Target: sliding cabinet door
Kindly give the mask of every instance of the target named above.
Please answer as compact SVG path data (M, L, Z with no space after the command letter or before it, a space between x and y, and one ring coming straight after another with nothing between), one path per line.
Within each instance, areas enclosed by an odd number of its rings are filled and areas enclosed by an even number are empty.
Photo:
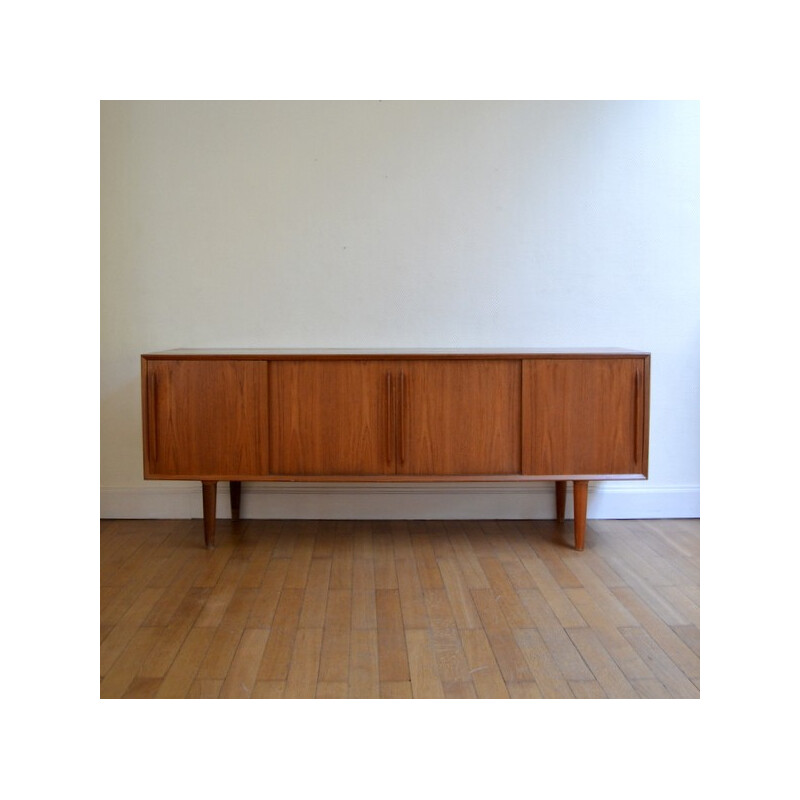
M526 360L523 367L523 469L527 475L646 475L646 418L647 362L645 358L598 358L576 359L543 358Z
M267 475L268 466L267 405L268 366L266 362L229 360L153 359L144 361L144 413L145 477L175 477L198 478L251 477Z
M448 476L518 474L520 470L520 422L521 362L516 360L437 360L406 361L398 367L397 387L398 401L398 474Z
M394 474L394 422L391 398L391 362L364 360L272 361L270 374L271 388L270 419L271 453L271 472L276 475L333 476Z

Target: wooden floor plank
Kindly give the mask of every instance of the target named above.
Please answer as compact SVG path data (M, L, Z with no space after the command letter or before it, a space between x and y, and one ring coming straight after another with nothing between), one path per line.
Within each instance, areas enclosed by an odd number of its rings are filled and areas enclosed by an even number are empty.
M306 587L310 567L313 555L316 526L316 522L311 520L301 520L295 529L296 533L295 545L290 557L286 577L284 581L284 587L302 589Z
M350 651L348 677L348 694L349 698L376 699L380 697L380 687L378 652L378 635L376 629L362 629L351 631Z
M443 681L442 686L445 699L471 699L477 697L476 691L474 685L471 680L463 680L459 681Z
M299 628L323 628L327 606L331 567L331 558L313 558L310 564L305 587L304 598L299 621Z
M290 560L286 558L273 558L267 564L262 581L257 590L247 623L247 627L270 627L279 602Z
M395 555L391 530L387 525L375 523L373 533L374 563L374 581L376 589L397 589L398 585L395 564Z
M132 535L126 537L115 551L113 557L107 559L102 565L102 585L111 586L124 586L130 583L135 575L140 574L146 564L149 572L155 571L152 565L147 563L159 549L162 544L176 528L176 522L171 520L156 520L156 525L152 526L149 535L145 537L140 536L136 530L132 529Z
M142 627L145 620L165 589L153 588L143 590L114 627L103 640L100 647L100 673L101 677L107 674L133 638Z
M196 550L187 557L184 552L183 558L174 558L168 565L173 571L172 578L166 575L160 576L158 580L151 581L148 586L164 586L164 592L154 606L145 622L146 626L161 627L169 625L187 595L191 592L200 593L207 598L211 592L211 587L195 587L195 579L202 563Z
M205 658L198 672L198 679L217 679L224 680L230 667L248 621L257 590L249 587L237 587L233 594L224 615L216 629Z
M353 543L347 523L339 520L336 527L333 550L330 583L331 589L352 589L353 581L352 571L353 567Z
M569 698L572 694L569 684L562 673L538 631L534 629L516 629L513 634L529 667L534 680L542 696L548 698Z
M214 634L214 630L209 628L192 628L180 648L157 692L156 697L167 699L179 699L187 697L196 677L200 665L204 659Z
M439 589L443 588L442 578L438 566L436 552L433 545L432 539L440 534L427 522L409 522L411 536L412 548L421 585L424 590Z
M298 520L291 523L285 522L280 529L273 553L273 557L291 559L294 554L295 547L301 530L307 527L307 523L305 520Z
M516 641L513 634L491 589L475 589L472 593L479 614L483 622L483 626L504 679L508 683L515 682L526 682L535 680L525 658Z
M521 601L502 564L498 558L481 557L479 562L489 581L490 587L495 593L495 597L510 628L529 628L533 626L532 620L525 606Z
M571 572L577 576L581 582L580 588L591 596L609 624L617 627L637 624L635 620L631 614L612 592L609 588L593 569L591 563L583 559L577 554L575 558L570 558L568 562Z
M628 531L646 546L647 550L641 552L654 553L662 557L661 566L668 571L676 570L695 584L699 579L699 520L627 520L622 527L622 531ZM677 583L672 572L670 583ZM630 540L623 539L627 544Z
M208 598L196 623L197 627L216 627L220 624L237 589L240 580L246 569L245 563L237 560L233 561L229 559L222 571Z
M444 689L437 673L435 655L430 631L426 629L408 629L404 632L406 636L410 673L410 679L413 697L420 699L444 699Z
M276 680L285 681L288 674L304 596L304 591L300 589L287 589L282 590L260 666L257 675L257 680Z
M358 520L351 523L349 530L349 534L351 538L353 550L353 558L359 560L366 561L372 564L374 561L374 546L373 539L372 522L367 520Z
M389 589L376 590L376 620L378 635L379 677L382 684L404 683L410 681L408 659L399 594L399 590Z
M635 679L630 682L637 691L640 697L646 699L663 699L671 696L669 691L665 687L658 679Z
M521 558L523 565L533 578L535 582L535 586L543 595L564 628L580 627L587 624L573 604L563 588L552 574L548 566L549 562L538 558Z
M496 520L479 520L478 524L483 532L485 537L491 548L491 557L500 561L518 560L516 552L509 541L512 531L516 530L516 526L513 522L509 525L506 521L501 522Z
M625 675L628 680L655 677L644 661L616 626L605 616L604 609L597 605L593 596L584 588L566 590L572 600L606 652L610 655ZM572 632L578 628L572 628L567 630L575 642Z
M438 675L443 687L450 686L456 692L455 684L471 683L471 678L455 619L445 589L431 589L424 592L431 626L430 630ZM472 691L472 688L459 691Z
M243 633L220 692L220 698L249 698L255 686L257 672L269 634L269 629L246 629Z
M700 698L699 522L695 520L592 520L584 552L572 549L572 522L499 520L348 521L220 519L215 550L202 547L202 520L114 520L100 524L100 698L151 699L196 698L539 699Z
M258 520L247 520L247 536L253 540L255 546L252 553L247 562L247 566L240 580L240 585L251 588L260 588L266 576L268 566L273 556L274 549L279 536L280 526L279 521L268 520L264 521Z
M641 597L645 598L648 605L654 609L667 625L692 624L690 620L681 613L669 600L663 591L665 587L663 583L664 579L647 579L637 572L636 565L629 563L618 557L608 559L618 572L624 576L626 586L633 588Z
M318 520L316 524L316 528L314 544L313 558L319 558L332 559L334 548L338 522L334 520Z
M607 698L607 695L600 685L596 680L569 680L570 688L576 698L581 699L594 699Z
M479 588L489 588L489 582L479 563L479 555L473 548L472 541L465 531L469 528L468 523L460 522L451 526L448 537L457 563L467 585L470 589ZM488 555L484 551L483 555Z
M147 655L156 643L161 632L155 628L139 628L133 635L120 655L101 680L101 696L108 698L121 698L137 676L141 665Z
M427 628L429 624L422 586L415 563L412 559L403 558L396 561L396 566L398 581L398 587L402 610L404 624L405 628Z
M163 627L163 631L142 665L140 672L140 676L164 678L186 637L194 625L208 597L209 590L192 586L185 594L180 605L172 616L168 625Z
M536 555L546 568L548 573L555 581L558 586L563 589L583 587L582 581L570 570L568 558L575 552L569 550L565 547L561 548L554 548L539 542L534 549Z
M672 697L686 699L699 699L699 677L694 681L689 679L649 635L645 630L639 627L621 629L622 633L628 640L648 665L654 675L666 688L670 693Z
M251 694L251 699L283 699L285 695L285 681L256 681L253 691Z
M698 654L691 650L672 628L665 623L658 615L651 611L632 589L628 587L615 587L613 592L629 609L639 624L663 651L668 654L671 661L690 679L699 679L700 673L700 660Z
M538 589L523 589L518 592L521 601L528 610L531 618L545 645L557 664L561 673L567 681L591 681L593 676L570 637L560 623L555 613Z
M152 587L176 585L175 576L195 575L200 564L200 549L186 546L193 544L193 530L189 527L179 527L176 521L176 526L161 544L156 553L150 568L151 578L148 585Z
M331 589L328 596L319 671L319 682L330 683L347 683L349 671L352 608L352 594L351 590Z
M138 676L132 682L122 696L123 699L151 699L155 698L162 682L162 678L151 678Z
M461 629L474 628L480 628L482 624L470 592L469 586L455 558L439 558L438 563L444 586L448 596L457 627Z
M698 628L700 624L700 611L698 603L694 602L680 586L665 586L659 587L657 591L662 595L682 619L680 620L673 620L668 624L675 625L693 625Z
M147 573L138 575L137 579L126 585L117 587L102 587L106 589L115 588L113 594L108 591L105 595L108 599L108 603L100 608L100 621L102 625L114 627L118 624L140 598L146 590L150 596L156 596L148 612L150 614L165 591L165 587L150 587Z
M344 699L348 698L348 685L346 681L340 682L318 682L316 697L318 699Z
M351 626L353 630L362 629L377 629L376 600L376 593L374 589L369 590L354 590L352 593L352 611Z
M448 535L451 523L447 521L433 520L429 520L425 522L425 530L436 560L437 564L444 558L451 559L455 557L454 551Z
M509 697L516 699L539 699L543 698L543 694L535 681L529 681L527 682L513 682L508 685Z
M609 698L637 698L638 694L632 683L628 680L614 660L609 654L598 639L594 631L586 628L576 628L569 631L570 636L592 672L596 680Z
M223 684L222 679L198 679L193 682L187 695L188 699L215 699L219 698L219 694Z
M693 625L687 626L670 626L673 631L699 659L700 653L700 633L699 628Z
M382 681L380 684L380 699L413 699L410 677L408 681Z
M699 552L693 559L687 559L681 552L679 545L676 549L677 539L673 537L672 545L665 546L665 541L659 534L659 530L646 521L619 520L619 527L615 528L615 536L606 539L613 545L615 559L641 578L654 586L663 585L674 585L685 581L691 583L699 584ZM673 526L667 525L666 528L675 531Z
M290 666L286 682L285 697L290 698L314 698L316 695L322 644L323 632L321 628L299 628L296 638Z
M483 629L467 629L460 632L461 638L471 677L478 697L485 699L501 699L509 697L509 692L491 645Z
M198 574L193 585L200 587L207 587L211 588L215 587L233 552L233 548L228 546L223 547L218 546L211 550L204 550L201 555L202 563L202 569L198 571Z

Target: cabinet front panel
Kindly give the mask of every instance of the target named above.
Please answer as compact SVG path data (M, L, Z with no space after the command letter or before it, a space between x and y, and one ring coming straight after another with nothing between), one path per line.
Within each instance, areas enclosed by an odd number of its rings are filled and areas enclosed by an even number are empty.
M644 403L646 364L642 358L611 358L607 359L533 359L523 362L523 467L526 474L536 475L637 474L644 472L645 407Z
M514 360L432 360L402 363L398 380L398 473L408 475L478 475L519 474L521 469L520 426L521 362Z
M178 476L266 475L268 467L267 393L268 385L268 367L266 362L246 361L156 360L147 362L146 385L145 445L151 475Z
M270 368L271 392L270 412L271 470L274 475L381 475L394 473L394 426L390 378L391 364L380 361L273 361Z

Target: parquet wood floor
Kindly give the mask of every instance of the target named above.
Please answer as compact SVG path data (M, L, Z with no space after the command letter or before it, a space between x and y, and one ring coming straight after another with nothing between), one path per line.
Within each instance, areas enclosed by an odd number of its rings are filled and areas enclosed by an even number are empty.
M109 520L101 522L100 697L105 698L699 698L699 520L589 520L585 552L572 550L572 525L545 521L394 521L218 520L216 550L203 548L202 520Z

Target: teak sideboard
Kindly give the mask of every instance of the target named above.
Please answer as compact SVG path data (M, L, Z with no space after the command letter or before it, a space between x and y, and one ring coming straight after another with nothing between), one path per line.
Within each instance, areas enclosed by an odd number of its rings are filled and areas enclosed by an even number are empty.
M217 482L230 481L232 517L238 520L242 481L555 481L555 518L564 521L568 480L573 482L575 548L584 549L588 484L589 480L646 479L648 462L650 354L616 349L574 349L566 350L178 350L142 355L144 478L202 481L205 546L214 546Z

